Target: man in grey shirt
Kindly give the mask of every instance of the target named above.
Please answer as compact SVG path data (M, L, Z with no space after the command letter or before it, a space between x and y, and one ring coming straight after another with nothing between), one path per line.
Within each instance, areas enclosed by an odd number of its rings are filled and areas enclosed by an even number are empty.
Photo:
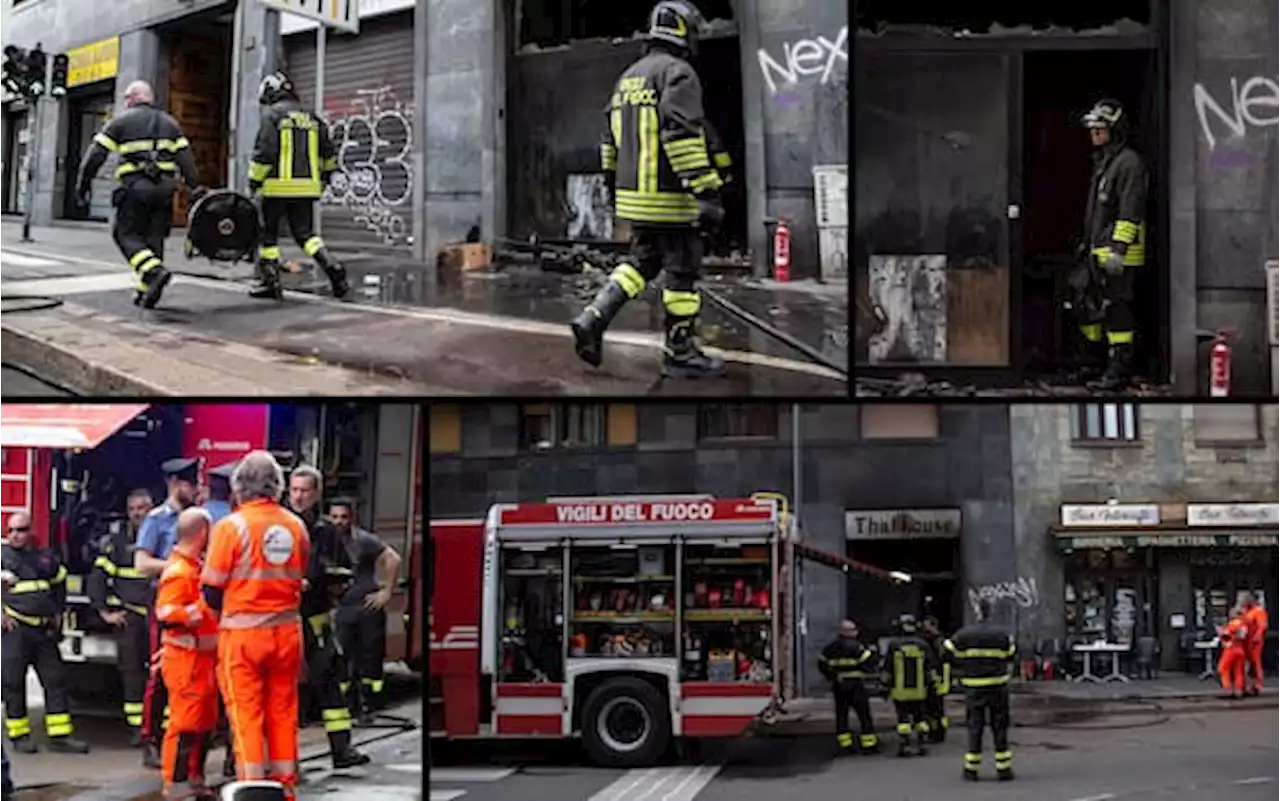
M348 697L353 713L366 718L377 704L383 689L383 666L386 649L386 608L396 582L401 561L400 555L374 534L356 525L354 502L346 497L330 501L328 516L340 535L347 567L355 574L339 600L335 615L338 639L348 664L348 674L354 686Z

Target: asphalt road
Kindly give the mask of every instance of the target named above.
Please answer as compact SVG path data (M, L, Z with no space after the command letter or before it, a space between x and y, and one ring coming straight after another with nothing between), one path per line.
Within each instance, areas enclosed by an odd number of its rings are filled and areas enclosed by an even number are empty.
M429 801L698 801L777 801L781 799L907 801L1011 801L1273 801L1277 794L1277 715L1275 710L1243 710L1171 717L1094 719L1072 728L1016 728L1012 738L1016 781L996 783L988 749L982 782L974 784L961 781L963 742L959 730L927 756L902 759L889 755L834 758L831 737L813 737L749 741L709 747L699 758L680 760L656 769L625 771L585 767L572 748L550 749L548 753L491 744L436 749Z
M63 389L47 383L23 371L4 365L0 370L0 390L5 398L29 398L74 397Z

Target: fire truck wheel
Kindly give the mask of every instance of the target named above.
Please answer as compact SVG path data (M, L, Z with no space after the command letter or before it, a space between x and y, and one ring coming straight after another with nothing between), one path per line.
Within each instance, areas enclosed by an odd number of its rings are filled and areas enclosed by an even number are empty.
M583 707L582 724L584 747L593 761L600 765L631 768L651 765L665 753L671 742L671 723L665 700L651 684L636 678L620 677L604 682L589 695Z

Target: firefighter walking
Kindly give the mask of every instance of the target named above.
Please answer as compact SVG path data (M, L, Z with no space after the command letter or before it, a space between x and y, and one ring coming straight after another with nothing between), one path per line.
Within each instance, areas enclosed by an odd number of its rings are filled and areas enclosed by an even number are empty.
M337 529L320 515L320 496L323 485L323 475L311 466L303 465L292 471L289 484L289 505L308 531L311 546L302 601L304 659L307 666L307 684L311 701L318 705L330 747L331 761L336 770L367 764L370 758L351 747L353 720L344 696L343 685L347 675L335 628L334 612L337 599L346 587L352 572L343 562L345 555Z
M839 748L845 753L873 753L879 750L879 740L875 732L865 681L876 666L875 652L858 640L858 628L852 620L845 620L840 623L839 635L823 649L818 658L819 671L831 684L834 698L836 737ZM857 716L859 729L858 743L855 748L854 736L849 724L850 710Z
M630 260L620 263L595 298L571 323L577 355L593 367L602 364L604 332L623 306L665 271L667 283L662 295L665 312L665 337L662 374L671 378L691 378L724 375L724 361L701 351L696 334L703 300L696 286L701 270L702 246L699 232L716 230L725 216L720 194L723 180L711 160L705 128L701 81L689 61L695 54L703 17L692 3L663 1L654 6L649 18L646 53L620 77L606 110L609 131L601 145L601 167L612 180L616 218L632 224Z
M326 125L300 103L292 82L283 71L265 77L259 87L259 103L265 107L248 171L250 193L261 193L262 235L257 266L259 284L250 291L251 298L281 299L284 293L280 282L281 256L278 240L281 222L287 222L290 232L305 254L322 268L329 280L333 297L344 298L350 290L345 269L330 252L314 227L314 206L321 198L331 175L338 167L336 153Z
M29 668L33 666L45 694L44 721L50 751L62 753L89 753L88 744L75 738L70 712L66 670L59 651L65 602L67 569L52 550L40 547L32 541L31 518L25 511L10 514L7 526L7 539L0 548L3 576L2 652L0 666L7 734L16 753L31 754L38 751L28 715L26 677Z
M272 454L255 450L244 457L237 466L231 482L239 507L214 527L201 577L202 593L207 604L221 615L218 636L218 684L227 707L239 780L273 780L282 784L291 799L298 780L298 680L302 664L302 640L299 609L310 544L304 523L277 502L283 490L283 474Z
M991 605L984 601L979 603L976 622L959 630L943 643L944 647L955 666L958 682L964 691L968 734L967 750L964 756L963 777L971 781L978 781L982 758L984 729L989 726L992 732L995 765L998 779L1005 781L1013 779L1012 754L1008 740L1010 721L1009 686L1016 647L1011 634L990 623Z
M895 623L893 635L886 645L883 668L885 680L897 719L896 731L899 737L898 756L904 757L912 755L911 744L913 732L916 738L915 755L926 756L930 729L927 710L928 698L937 675L937 660L927 642L918 634L916 621L913 615L903 614Z
M1100 390L1119 390L1129 385L1133 372L1136 321L1133 310L1136 271L1146 265L1148 174L1142 158L1128 143L1129 123L1126 113L1117 100L1102 100L1082 117L1094 147L1094 162L1085 214L1085 238L1088 262L1101 286L1101 311L1080 322L1080 331L1085 341L1084 377L1088 378L1092 367L1106 361L1102 375L1090 386Z
M124 525L116 524L105 538L86 581L86 594L93 610L110 630L117 644L117 663L121 678L125 721L132 733L130 744L134 748L143 744L142 730L145 708L144 703L151 649L149 617L153 602L152 577L135 567L133 550L140 528L153 506L149 491L138 489L129 494L126 503L128 519Z
M198 460L189 458L168 459L159 466L166 482L167 496L165 501L150 512L143 521L134 549L134 567L152 578L158 578L165 568L170 551L177 542L177 521L181 512L194 504L197 498ZM160 747L164 723L170 711L161 669L161 639L159 622L152 612L149 621L149 644L148 677L144 696L143 727L140 733L144 741L143 765L154 768L160 766Z
M181 512L177 524L178 540L171 552L158 584L155 607L156 615L162 626L163 661L162 670L172 712L164 736L162 752L162 778L165 798L213 798L206 784L204 770L217 722L218 696L215 670L219 621L201 597L200 576L203 558L212 525L212 518L204 509L192 507Z
M113 175L120 183L112 196L115 218L112 234L135 277L135 303L149 309L156 306L173 275L164 266L164 244L172 225L172 198L177 187L175 179L181 177L191 192L193 204L207 191L201 184L190 144L174 117L155 107L153 88L146 81L134 81L125 89L126 110L112 118L94 138L83 160L77 184L77 199L84 208L90 204L93 179L109 155L119 155L120 163Z
M944 743L950 726L950 720L946 713L946 698L951 689L952 665L947 651L943 646L944 638L941 633L937 617L927 616L922 621L921 629L924 638L929 644L932 652L938 661L938 673L936 681L932 685L927 704L927 713L930 726L930 741L934 743Z

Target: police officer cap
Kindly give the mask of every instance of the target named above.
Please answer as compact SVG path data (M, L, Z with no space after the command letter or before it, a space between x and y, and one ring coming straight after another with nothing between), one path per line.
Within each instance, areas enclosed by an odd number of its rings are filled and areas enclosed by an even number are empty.
M209 476L221 479L229 482L239 462L238 460L223 464L208 471Z
M192 482L197 481L197 472L198 460L194 458L176 458L167 460L161 464L161 470L166 478L175 478Z

